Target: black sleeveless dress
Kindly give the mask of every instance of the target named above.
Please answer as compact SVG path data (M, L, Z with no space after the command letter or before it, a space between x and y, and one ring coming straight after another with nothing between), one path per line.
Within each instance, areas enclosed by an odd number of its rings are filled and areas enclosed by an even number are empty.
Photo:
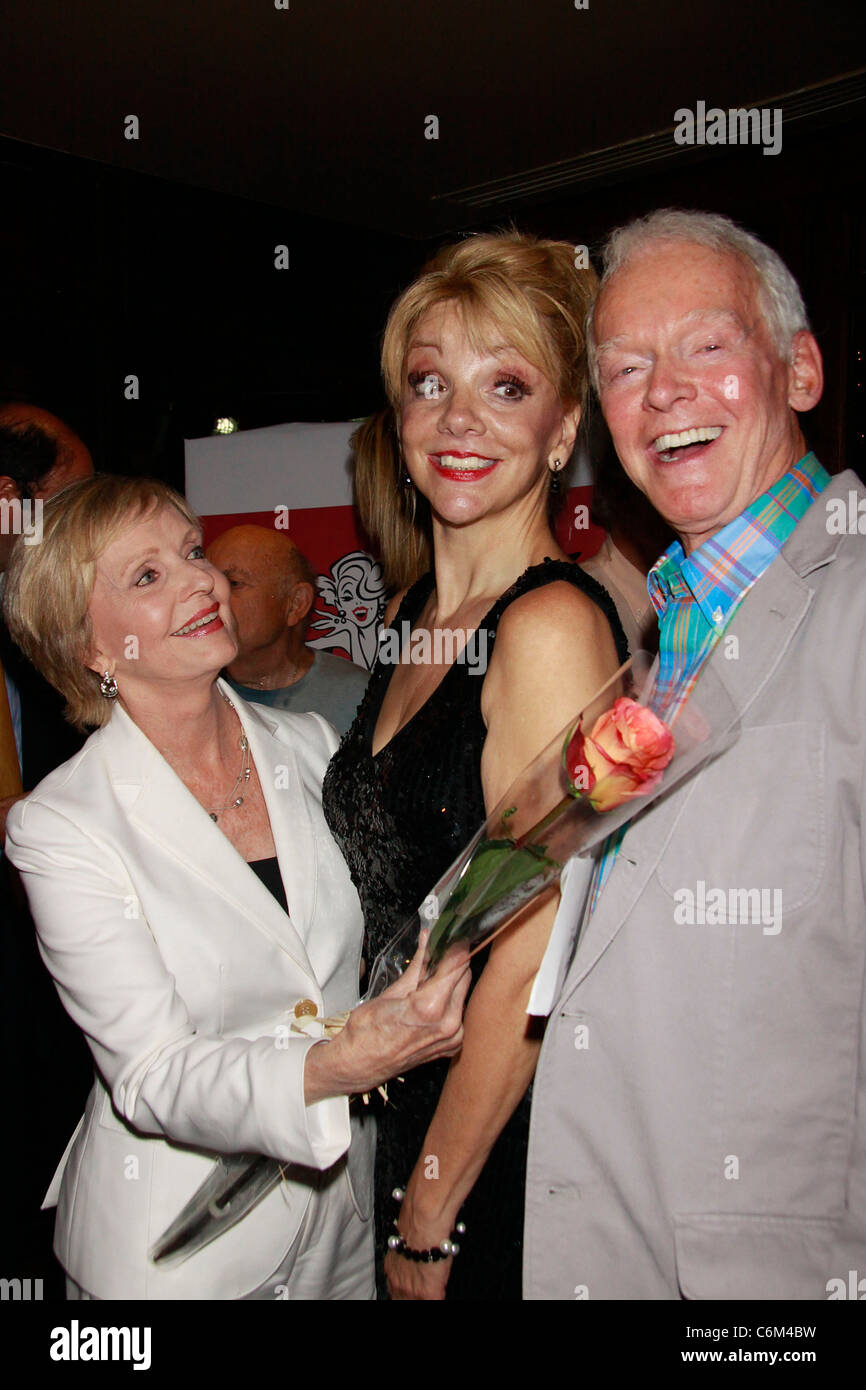
M374 758L372 740L394 661L376 666L355 719L328 767L323 788L324 814L347 862L363 908L367 967L414 911L486 817L480 771L486 730L481 713L482 674L474 674L470 663L454 662L426 703ZM448 1299L520 1300L525 1176L531 1085L494 1146L461 1214L468 1230L446 1287ZM375 1183L377 1278L381 1296L387 1296L382 1269L386 1244L396 1210L390 1195L395 1187L404 1187L417 1161L447 1073L447 1058L410 1071L404 1081L389 1084L389 1103L379 1111ZM526 571L494 605L478 627L487 629L488 661L501 617L510 603L531 590L565 579L593 599L608 616L621 662L627 658L626 642L612 602L604 589L575 564L548 559ZM391 627L405 635L417 619L433 589L434 575L426 574L407 592ZM472 961L476 981L488 953L480 952Z

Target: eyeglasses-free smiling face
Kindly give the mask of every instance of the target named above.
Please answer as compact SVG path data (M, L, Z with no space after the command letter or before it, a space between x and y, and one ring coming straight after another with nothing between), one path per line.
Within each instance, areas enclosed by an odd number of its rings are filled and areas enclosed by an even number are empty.
M419 321L408 346L401 412L401 437L406 467L415 485L428 500L439 523L462 525L513 510L530 517L544 511L550 465L557 457L564 466L573 446L580 411L565 411L551 382L534 366L506 344L477 349L470 340L457 305L449 301L428 311Z
M215 674L236 656L237 647L229 604L229 585L226 577L205 559L200 533L175 507L165 506L147 512L123 528L99 558L89 610L93 633L93 658L89 663L94 670L115 672L121 697L128 697L144 686Z
M737 257L687 242L658 242L643 249L615 275L601 293L595 317L601 405L625 471L692 549L733 519L783 475L806 450L791 405L807 409L792 398L794 369L781 359L760 312L755 276ZM804 333L795 336L810 354L811 335Z

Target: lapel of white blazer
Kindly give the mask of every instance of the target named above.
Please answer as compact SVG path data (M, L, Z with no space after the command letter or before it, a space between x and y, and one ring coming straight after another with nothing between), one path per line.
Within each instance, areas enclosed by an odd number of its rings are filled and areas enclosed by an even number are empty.
M304 972L314 978L301 933L308 928L315 896L316 861L314 839L294 754L274 737L274 724L244 702L233 699L250 745L251 756L258 770L270 819L291 917L286 914L150 741L119 706L102 736L112 782L131 823L172 858L182 863L191 876L229 902L235 910L292 957ZM275 767L287 767L278 791L274 787Z
M304 785L301 768L293 745L276 737L279 725L266 706L254 705L240 699L232 689L220 681L220 685L235 705L249 739L251 754L257 768L270 821L291 920L305 939L311 926L315 904L318 867L316 840L307 801L309 793Z
M841 538L827 535L825 502L832 496L847 496L848 489L859 484L850 471L836 477L807 512L780 553L745 598L726 632L739 638L737 659L726 658L724 638L717 644L694 689L713 731L706 747L707 760L723 751L735 734L737 724L773 676L810 608L815 593L805 576L835 559ZM614 869L615 879L604 888L593 916L585 923L563 989L564 1002L593 968L629 916L658 865L672 833L683 833L678 825L679 803L675 789L672 797L662 797L636 822L633 832L627 832Z

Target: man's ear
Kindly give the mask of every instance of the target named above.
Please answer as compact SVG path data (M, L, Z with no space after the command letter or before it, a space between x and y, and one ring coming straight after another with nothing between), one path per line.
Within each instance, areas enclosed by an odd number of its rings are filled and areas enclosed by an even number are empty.
M794 335L789 373L788 403L796 412L804 412L812 409L820 400L823 390L823 366L821 352L813 335L809 331L802 330Z
M290 594L286 611L286 626L293 627L304 622L312 606L315 595L314 587L305 581L299 581L294 586Z
M12 478L6 475L0 475L0 499L9 500L21 499L21 494L19 486Z

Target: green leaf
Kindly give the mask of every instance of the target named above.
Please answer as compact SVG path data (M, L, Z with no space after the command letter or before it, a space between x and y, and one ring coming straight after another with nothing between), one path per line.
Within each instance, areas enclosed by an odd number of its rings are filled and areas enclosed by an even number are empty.
M476 919L507 897L522 884L537 876L541 866L559 867L558 863L545 855L545 846L532 844L520 846L508 839L481 841L462 877L448 898L430 935L428 946L430 961L437 962L450 946L471 936L471 928Z

